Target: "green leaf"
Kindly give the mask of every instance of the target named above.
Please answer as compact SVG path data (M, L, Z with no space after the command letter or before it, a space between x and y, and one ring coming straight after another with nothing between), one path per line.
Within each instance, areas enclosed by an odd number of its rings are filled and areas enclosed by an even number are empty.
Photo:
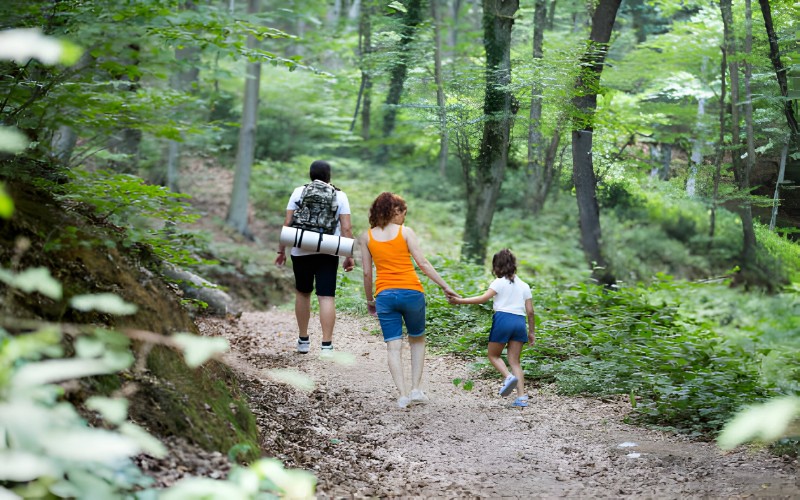
M255 471L260 477L268 479L273 482L285 498L314 498L316 483L316 477L306 471L295 469L285 469L282 463L275 459L261 459L251 466L251 469Z
M201 337L186 333L178 333L173 336L174 341L183 349L184 357L187 365L192 368L198 367L216 355L229 351L229 345L226 339L215 337Z
M120 315L127 315L134 314L138 309L136 305L126 302L116 294L108 293L102 293L100 294L95 294L75 295L70 301L70 305L75 309L86 312L94 310L106 313Z
M131 438L109 431L101 429L80 429L70 428L65 430L54 430L46 431L40 438L40 443L44 448L46 453L52 456L67 460L84 461L111 462L127 458L136 455L141 451L141 447Z
M13 200L8 194L3 183L0 183L0 218L9 219L13 215L14 207ZM4 150L2 149L2 141L0 138L0 151ZM0 136L2 133L2 128L0 128Z
M738 413L723 429L717 439L718 445L724 450L729 450L743 443L755 440L769 443L782 437L792 421L800 415L800 398L790 396L774 399L766 403L748 408Z
M27 293L38 292L54 300L59 300L62 295L62 287L60 283L51 276L47 268L40 267L28 269L16 275L6 270L0 269L0 281L4 282L10 286L17 288Z
M159 500L179 500L204 499L249 500L253 497L245 492L242 488L230 482L213 480L208 478L186 478L179 481L163 493L159 495Z
M93 359L56 359L23 365L13 376L11 385L16 389L28 388L36 386L84 377L114 373L118 369L103 360Z
M15 129L7 127L0 127L0 152L17 153L24 151L30 142L24 134Z
M113 424L118 425L122 423L127 419L129 403L127 399L111 398L94 396L87 399L86 404L86 408L99 412L105 420Z
M83 49L80 47L68 41L64 40L60 40L59 43L61 44L62 50L61 56L59 62L65 65L70 66L78 62L83 53Z
M5 481L27 482L42 476L54 476L58 474L58 468L48 458L21 450L5 449L0 451L0 463L3 463L3 467L0 467L0 480ZM1 494L0 498L5 498Z
M156 458L163 458L167 456L168 452L163 443L150 434L141 427L132 423L126 422L119 426L118 430L121 434L130 438L136 442L141 447L142 451Z
M393 1L387 5L387 8L393 9L400 12L404 13L408 12L406 8L403 4L398 1Z
M289 369L272 369L267 372L268 376L278 382L285 383L301 391L309 392L313 390L315 386L314 382L311 378L304 374L295 370Z

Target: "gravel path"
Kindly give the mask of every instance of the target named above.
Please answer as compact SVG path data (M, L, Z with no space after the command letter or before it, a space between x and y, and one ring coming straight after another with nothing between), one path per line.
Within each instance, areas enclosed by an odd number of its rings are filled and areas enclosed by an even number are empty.
M743 449L723 454L714 445L624 424L625 402L556 396L543 388L532 388L529 408L508 408L496 393L499 380L477 380L471 392L454 386L452 378L470 378L467 363L456 358L428 356L423 386L431 402L405 409L395 408L396 395L386 364L386 353L375 318L338 317L333 343L350 363L334 362L318 359L320 333L318 317L311 318L311 354L295 354L296 328L292 312L273 310L244 314L237 320L203 319L199 325L204 334L228 337L233 350L226 360L239 372L261 428L264 453L282 459L287 466L309 469L318 476L318 498L410 497L470 498L800 498L796 462L772 457L765 453ZM314 390L302 391L277 381L273 369L298 371L314 381Z

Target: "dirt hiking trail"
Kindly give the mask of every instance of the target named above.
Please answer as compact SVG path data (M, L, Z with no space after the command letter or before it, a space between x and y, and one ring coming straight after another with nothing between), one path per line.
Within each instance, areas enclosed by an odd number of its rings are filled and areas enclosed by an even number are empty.
M401 410L395 406L397 396L387 368L385 344L377 332L376 318L338 316L334 336L335 350L353 355L350 365L319 359L320 341L319 317L311 315L311 353L296 354L296 325L292 311L245 312L239 319L201 319L198 324L205 335L225 336L232 346L227 361L238 371L262 432L262 447L266 454L283 460L287 467L310 469L318 478L317 498L413 497L433 498L800 498L796 462L745 449L722 453L711 443L699 442L622 423L628 405L623 402L557 396L540 387L529 387L530 405L525 409L505 407L514 398L502 399L496 393L500 381L477 379L471 392L454 386L453 378L470 378L467 361L428 354L422 386L431 401ZM267 372L273 369L293 369L313 379L316 387L308 393L275 381ZM407 379L410 365L407 344L404 353Z

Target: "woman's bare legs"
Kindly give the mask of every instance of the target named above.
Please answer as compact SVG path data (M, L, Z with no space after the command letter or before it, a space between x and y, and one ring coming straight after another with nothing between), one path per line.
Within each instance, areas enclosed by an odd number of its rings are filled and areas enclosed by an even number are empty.
M425 336L424 335L417 337L409 337L409 342L411 357L412 384L411 389L414 390L419 389L421 382L424 369L425 351Z
M402 362L402 339L397 339L386 342L387 348L387 357L389 370L393 380L400 394L400 397L408 396L404 376L404 372Z

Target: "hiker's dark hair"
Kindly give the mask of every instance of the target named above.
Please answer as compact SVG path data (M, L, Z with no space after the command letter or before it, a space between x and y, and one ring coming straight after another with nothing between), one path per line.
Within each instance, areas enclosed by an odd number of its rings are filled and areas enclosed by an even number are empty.
M320 160L316 160L311 164L309 174L312 181L316 180L320 180L327 183L330 183L331 175L331 168L330 164L326 161Z
M504 277L508 279L512 282L517 270L516 259L513 253L508 249L504 249L494 254L492 261L493 274L498 278L502 278Z
M388 192L383 192L374 200L369 210L369 223L371 228L378 227L384 227L390 223L392 219L398 211L407 211L407 205L404 199L398 195Z

